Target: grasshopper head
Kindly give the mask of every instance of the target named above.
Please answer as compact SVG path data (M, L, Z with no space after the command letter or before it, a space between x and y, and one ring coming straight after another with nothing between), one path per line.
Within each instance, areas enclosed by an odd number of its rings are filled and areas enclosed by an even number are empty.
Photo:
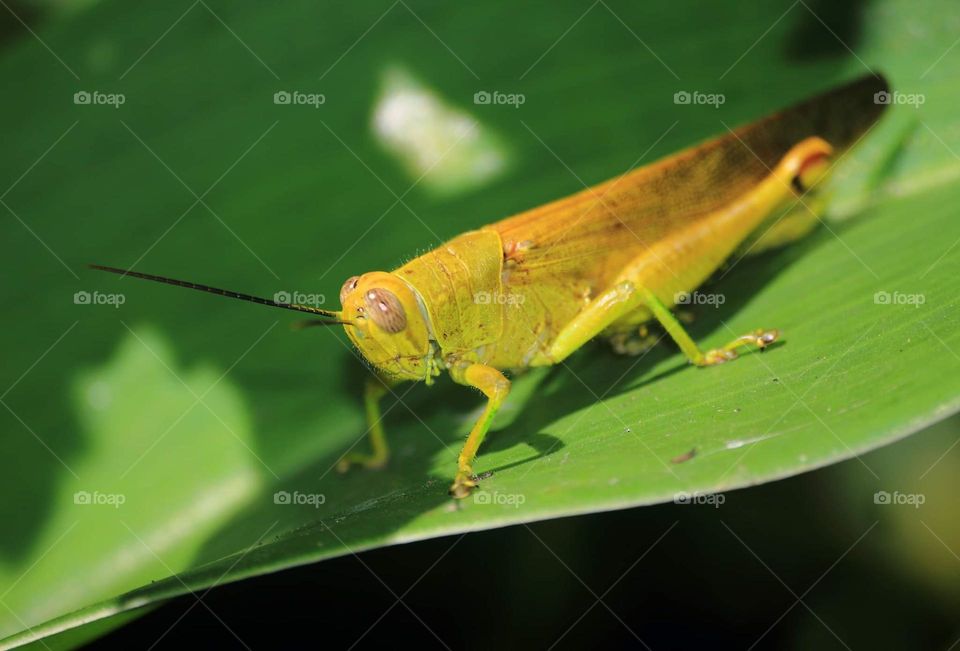
M341 313L346 333L364 357L386 375L396 379L423 380L429 375L430 336L424 310L421 306L415 291L404 281L395 275L384 272L371 272L347 279L340 291Z

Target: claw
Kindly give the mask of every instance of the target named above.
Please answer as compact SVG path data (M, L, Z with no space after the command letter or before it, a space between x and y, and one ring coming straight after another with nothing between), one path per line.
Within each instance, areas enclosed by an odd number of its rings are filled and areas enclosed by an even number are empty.
M456 499L462 499L470 495L472 491L478 484L471 471L461 471L457 473L454 481L449 490L449 494Z
M755 340L755 344L758 348L762 349L776 341L780 334L777 329L773 329L762 332Z

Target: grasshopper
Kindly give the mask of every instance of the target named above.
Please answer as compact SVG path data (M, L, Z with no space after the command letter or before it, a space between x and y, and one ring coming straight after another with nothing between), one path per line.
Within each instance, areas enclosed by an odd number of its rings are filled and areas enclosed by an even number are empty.
M145 273L100 266L94 268L320 316L319 325L341 324L354 346L375 369L363 391L371 450L344 454L337 466L343 471L353 465L380 469L389 458L378 402L396 383L419 380L429 384L444 371L457 383L480 390L488 402L460 452L450 494L462 499L478 484L471 466L493 419L512 387L507 374L533 367L559 364L594 337L606 337L619 352L638 352L647 322L658 322L692 364L702 368L729 362L744 348L764 349L779 338L778 329L754 328L720 348L702 351L671 310L678 297L697 288L734 255L757 252L798 240L816 226L826 198L817 188L840 156L868 132L884 109L887 83L881 76L869 76L589 189L458 236L391 272L373 271L347 279L340 291L341 310L328 310L271 300Z

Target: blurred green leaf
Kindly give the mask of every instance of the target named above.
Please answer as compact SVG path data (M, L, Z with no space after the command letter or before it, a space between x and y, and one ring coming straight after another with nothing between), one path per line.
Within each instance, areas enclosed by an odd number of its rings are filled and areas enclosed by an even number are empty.
M0 56L9 99L0 109L8 126L1 168L10 188L4 195L4 433L0 472L0 633L8 646L66 631L46 643L69 645L95 632L68 629L211 585L382 545L519 522L670 500L677 494L721 491L767 481L845 459L908 434L957 410L960 391L956 257L960 127L952 101L960 50L953 49L960 11L949 2L766 3L761 6L602 3L518 10L509 4L370 3L335 9L308 2L137 6L113 0L36 29L48 49L26 32ZM454 506L445 493L477 396L451 385L400 388L401 404L385 404L395 460L385 472L336 475L333 463L364 431L358 394L365 372L338 331L288 332L286 317L250 306L86 272L86 261L121 265L270 296L279 291L335 296L344 277L389 268L467 229L569 193L656 158L864 72L866 65L885 71L899 92L923 96L923 105L898 104L845 168L832 225L796 247L739 263L711 288L729 298L720 309L701 308L692 332L707 347L762 324L783 328L788 344L716 369L694 370L668 345L635 361L592 345L561 368L522 379L514 401L476 464L491 504L469 499ZM371 122L390 70L403 70L433 94L446 116L471 116L483 138L462 145L504 160L482 183L445 181L443 196L417 187L417 167L382 143ZM680 90L725 94L724 106L677 106L671 99ZM524 94L523 106L473 103L481 91ZM274 104L277 92L323 94L323 104ZM124 95L121 106L73 103L81 92ZM125 297L121 306L74 303L77 291ZM923 296L923 305L877 303L875 293ZM76 504L76 492L113 496L113 504ZM453 176L470 170L455 142ZM274 503L277 495L305 496L301 504Z

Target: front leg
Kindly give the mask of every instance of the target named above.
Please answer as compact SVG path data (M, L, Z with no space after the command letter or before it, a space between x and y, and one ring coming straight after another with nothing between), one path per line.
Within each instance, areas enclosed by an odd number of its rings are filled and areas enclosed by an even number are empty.
M472 463L497 411L509 393L511 383L501 372L492 367L480 364L471 364L450 369L451 377L457 383L477 388L489 399L482 414L473 427L458 457L458 470L454 481L449 490L450 494L456 498L465 498L477 484L473 476Z
M358 452L349 452L340 459L337 464L337 470L342 473L347 471L351 465L358 465L366 468L379 469L386 465L389 457L389 450L385 437L382 421L382 416L379 404L380 399L390 391L390 387L396 383L376 375L371 375L366 379L364 391L364 402L366 418L371 449L370 453Z

